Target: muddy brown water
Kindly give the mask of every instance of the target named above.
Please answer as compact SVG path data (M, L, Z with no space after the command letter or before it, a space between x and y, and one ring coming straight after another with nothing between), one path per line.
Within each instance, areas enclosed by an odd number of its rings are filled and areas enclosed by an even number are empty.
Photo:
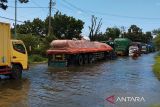
M95 64L78 67L62 68L48 68L47 64L32 65L29 71L23 73L23 79L18 81L14 80L4 79L0 80L0 107L149 107L149 105L156 104L160 103L160 82L152 72L152 66L154 62L154 54L150 54L146 55L143 55L137 59L133 59L128 57L117 58L119 59L112 61L99 62ZM143 97L145 100L145 102L116 102L115 104L111 104L104 99L114 94L117 97Z

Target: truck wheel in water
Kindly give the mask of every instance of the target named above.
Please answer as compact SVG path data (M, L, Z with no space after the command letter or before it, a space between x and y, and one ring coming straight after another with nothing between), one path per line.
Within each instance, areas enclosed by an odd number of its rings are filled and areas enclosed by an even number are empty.
M22 67L19 65L14 64L12 67L12 69L10 77L13 79L21 79L22 77Z
M79 55L78 58L78 63L79 65L83 65L83 59L82 55Z
M88 62L91 64L94 63L95 59L94 60L94 55L89 55L89 56L88 60L89 58Z
M89 60L88 62L88 55L84 55L84 64L88 64Z

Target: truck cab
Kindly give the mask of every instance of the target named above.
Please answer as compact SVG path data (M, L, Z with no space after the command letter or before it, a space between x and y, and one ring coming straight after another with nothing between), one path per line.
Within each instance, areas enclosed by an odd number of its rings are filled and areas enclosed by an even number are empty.
M11 46L10 44L11 48L10 47L11 52L10 50L11 53L7 53L10 55L10 58L5 58L10 60L7 60L11 62L7 62L9 63L2 66L0 66L0 75L5 75L9 76L14 79L18 79L22 77L22 70L27 70L29 68L28 63L28 56L26 48L24 44L21 40L11 40Z
M147 44L143 45L142 46L141 53L143 54L147 54L148 53L148 49Z
M12 44L11 42L12 46L11 44L12 47L10 48L12 49L11 62L14 64L19 64L19 67L20 65L23 70L27 70L28 68L28 56L26 48L24 44L21 40L11 40Z
M1 22L0 23L0 75L6 75L11 77L12 78L17 79L21 78L22 74L22 70L24 70L28 69L28 56L26 48L24 44L21 40L11 40L10 24L5 23Z
M136 46L130 46L129 49L129 56L133 56L135 52L138 52L139 54L139 50L138 46L134 45Z
M132 41L130 39L126 38L116 38L114 41L115 47L115 51L117 55L124 56L128 55L128 51L130 44L131 46Z

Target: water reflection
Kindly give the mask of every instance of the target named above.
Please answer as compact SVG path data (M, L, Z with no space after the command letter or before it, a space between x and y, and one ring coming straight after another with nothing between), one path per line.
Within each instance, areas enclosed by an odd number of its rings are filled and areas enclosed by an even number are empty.
M21 107L19 106L24 107L28 107L28 97L29 87L30 83L28 79L23 79L21 80L0 80L0 107Z
M160 83L155 76L152 71L152 65L154 62L154 54L149 54L138 58L138 59L134 60L128 57L121 57L114 61L110 61L100 62L95 64L78 67L78 66L74 67L64 68L59 69L55 68L48 68L47 64L43 64L35 65L31 66L30 71L23 73L23 77L28 79L23 79L22 81L4 80L0 81L0 95L1 99L0 102L0 106L17 107L109 107L114 105L108 105L110 104L104 100L109 96L113 95L120 96L138 96L142 97L142 96L146 99L146 103L132 104L127 105L123 104L115 105L115 107L146 107L149 105L160 102Z

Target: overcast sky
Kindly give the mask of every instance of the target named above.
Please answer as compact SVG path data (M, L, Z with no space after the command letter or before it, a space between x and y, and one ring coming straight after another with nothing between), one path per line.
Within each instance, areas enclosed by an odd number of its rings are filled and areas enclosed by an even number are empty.
M56 0L56 4L55 9L52 10L53 14L58 10L67 15L72 16L85 22L85 27L84 25L83 33L84 35L88 35L88 27L91 23L91 15L94 15L98 17L98 19L102 18L103 25L102 26L101 31L104 32L107 27L109 27L118 26L116 27L125 26L127 30L128 28L131 24L135 24L137 25L145 31L151 31L156 28L160 28L160 13L159 15L160 9L160 0ZM18 7L45 7L43 8L18 8L18 20L22 21L29 20L34 20L32 19L39 17L37 18L45 19L48 14L49 14L48 10L49 0L29 0L31 1L27 4L22 4L18 3ZM8 0L8 9L5 11L1 9L0 10L0 16L14 19L14 0ZM6 19L0 18L1 23L3 21L13 24L14 22Z

